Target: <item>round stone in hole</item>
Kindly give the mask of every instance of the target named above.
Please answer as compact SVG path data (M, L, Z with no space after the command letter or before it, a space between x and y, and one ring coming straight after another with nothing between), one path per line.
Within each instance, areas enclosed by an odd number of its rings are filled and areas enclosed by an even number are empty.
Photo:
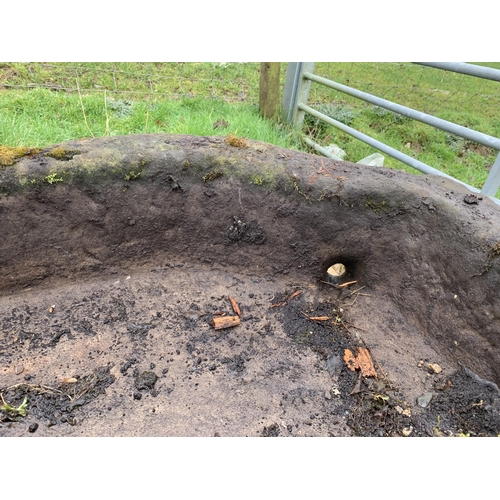
M346 268L344 264L340 263L335 263L327 269L327 280L332 283L340 283L341 281L344 277L346 273Z

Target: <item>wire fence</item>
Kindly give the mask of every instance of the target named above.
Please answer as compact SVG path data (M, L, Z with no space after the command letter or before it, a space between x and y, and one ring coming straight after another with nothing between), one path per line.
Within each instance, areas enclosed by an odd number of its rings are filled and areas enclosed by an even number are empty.
M0 89L15 90L42 88L66 92L99 93L106 91L108 95L136 100L196 98L211 99L222 99L228 102L258 104L259 94L260 62L220 62L120 63L113 62L89 63L5 63L0 63ZM476 114L500 121L497 111L500 107L500 84L469 76L408 63L375 62L371 63L346 63L316 62L314 71L321 76L429 114L441 115L461 109L464 101L474 101ZM326 91L319 86L313 86L308 101L313 104L337 102L359 107L360 103L355 99L333 90ZM281 67L280 87L284 86L287 64L283 63ZM486 65L500 69L500 63L484 63ZM462 126L473 126L468 116Z
M21 90L44 88L56 91L90 93L100 93L106 91L108 95L138 100L148 100L153 97L163 99L198 98L222 99L228 102L245 102L254 104L259 102L259 89L260 63L203 62L199 63L113 63L0 63L0 89Z

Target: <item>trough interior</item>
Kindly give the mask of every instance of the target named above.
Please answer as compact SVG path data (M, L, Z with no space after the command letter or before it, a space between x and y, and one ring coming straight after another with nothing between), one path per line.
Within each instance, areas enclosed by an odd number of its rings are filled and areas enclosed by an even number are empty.
M245 148L231 148L220 138L144 136L135 139L115 138L62 145L79 153L63 160L45 156L24 159L4 176L3 188L12 190L0 199L2 239L0 245L3 388L52 376L51 388L79 372L103 369L99 379L112 402L107 410L94 401L82 432L101 434L161 435L167 424L169 435L248 435L282 433L293 435L354 435L351 409L335 391L348 395L360 380L343 365L341 377L331 365L347 348L370 347L380 378L364 383L370 391L395 389L416 417L427 411L414 403L437 380L421 367L439 361L443 384L462 367L493 390L500 380L498 336L500 316L499 283L498 209L487 199L475 198L454 183L333 161L249 141ZM228 296L235 298L242 308L241 325L225 330L214 330L211 321L220 314L233 315ZM17 191L12 186L35 174L42 180L52 167L72 181L53 184L39 182ZM160 376L157 389L137 389L137 377L148 370ZM339 262L347 269L340 283L330 283L326 270ZM96 166L90 180L83 175L86 159ZM107 411L124 413L98 426ZM105 176L115 168L115 179ZM309 318L328 317L328 322Z

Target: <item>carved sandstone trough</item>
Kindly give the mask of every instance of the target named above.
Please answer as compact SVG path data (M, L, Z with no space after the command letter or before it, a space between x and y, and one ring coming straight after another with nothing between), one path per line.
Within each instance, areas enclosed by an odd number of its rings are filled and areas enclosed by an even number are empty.
M264 346L266 329L275 329L280 306L296 299L304 318L316 316L314 306L323 307L321 315L344 325L349 333L368 347L382 374L401 390L410 407L428 388L427 374L422 372L422 363L438 363L449 374L463 366L491 383L500 384L500 207L448 180L341 162L252 141L227 142L226 138L158 135L142 135L72 141L31 153L0 169L0 364L0 388L36 381L54 387L85 366L88 372L107 363L115 379L131 375L134 365L132 350L124 358L113 358L120 348L114 335L119 333L125 346L134 343L149 365L140 368L164 376L157 398L183 394L184 412L177 406L178 420L163 416L162 431L141 424L137 413L130 421L106 427L82 427L84 434L143 434L194 435L218 433L214 407L181 390L180 376L170 379L181 344L190 352L184 363L195 371L184 382L193 384L197 365L216 375L221 365L241 372L246 389L271 377L262 364L251 373L252 355L257 360L259 342ZM213 369L199 340L206 346L222 336L241 347ZM214 333L210 318L235 312L223 304L228 295L236 299L242 308L241 325ZM271 395L254 420L269 433L275 428L264 418L274 411ZM233 435L258 432L241 414L229 432ZM328 268L341 263L345 272L337 281L329 279ZM220 405L228 388L220 384L210 392ZM202 415L189 429L181 425L194 409ZM169 329L167 318L185 322ZM298 372L314 368L314 364L293 367ZM281 316L283 328L294 328ZM98 422L97 412L86 421ZM290 363L294 362L292 351L286 351ZM273 363L279 365L279 348ZM302 295L290 299L298 289Z

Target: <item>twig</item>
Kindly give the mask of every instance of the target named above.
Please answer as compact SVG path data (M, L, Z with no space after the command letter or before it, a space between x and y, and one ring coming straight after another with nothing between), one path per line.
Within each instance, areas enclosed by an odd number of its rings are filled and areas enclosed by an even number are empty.
M288 302L284 301L281 301L283 302L279 302L275 304L273 304L269 307L271 308L274 308L282 306L286 304Z
M81 106L85 124L87 129L93 138L94 137L95 137L90 128L88 124L82 99L79 83L78 71L77 73L76 71L77 78L76 76L77 89Z
M351 304L345 304L344 306L345 308L349 308L353 306L356 302L358 298L358 296L357 294Z
M363 331L367 331L368 330L359 327L353 324L352 323L351 328L352 328Z
M228 297L234 312L239 316L241 316L241 311L236 301L233 297L230 296Z
M302 311L300 312L308 319L314 321L327 321L331 319L333 319L329 316L309 316L305 313Z
M338 285L336 284L325 281L319 281L322 283L332 286L336 288L338 288Z
M288 303L287 302L293 299L302 293L302 290L297 290L291 294L288 298L283 301L280 302L272 305L269 307L272 308L279 307L284 305Z
M340 289L341 288L346 287L352 284L357 283L357 280L353 280L355 281L352 281L344 283L337 285Z
M63 394L63 392L59 390L47 386L39 385L34 385L22 383L21 383L14 385L7 388L6 391L17 388L17 387L24 386L30 389L39 391L40 393L43 390L51 392L55 392L61 394Z
M291 300L296 297L302 293L302 290L297 290L287 299L290 300Z

